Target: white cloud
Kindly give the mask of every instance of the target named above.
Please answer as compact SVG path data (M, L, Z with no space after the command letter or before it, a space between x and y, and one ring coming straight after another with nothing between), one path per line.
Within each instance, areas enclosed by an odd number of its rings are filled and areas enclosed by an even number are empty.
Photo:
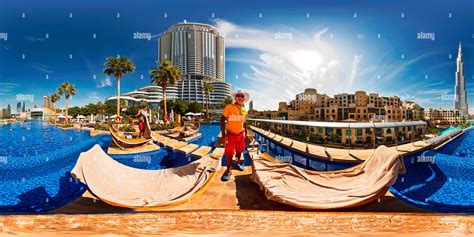
M354 54L352 63L351 68L351 72L349 78L349 85L351 88L357 75L358 70L358 66L362 58L362 55L358 55Z
M313 39L316 41L320 41L322 35L328 31L329 29L330 28L325 28L320 31L314 34Z
M98 101L102 99L100 98L102 97L98 96L97 92L91 92L89 95L89 99L92 100Z
M49 74L51 74L55 72L50 66L39 63L37 63L33 62L32 65L33 68L39 71Z
M110 78L111 77L106 76L106 77L98 81L97 88L109 87L112 86L112 82Z
M397 61L392 63L381 65L378 70L374 73L372 73L373 77L370 80L370 85L372 85L374 89L382 85L390 83L390 81L395 79L399 79L400 73L424 59L434 55L440 54L440 52L435 51L431 51L419 55L409 60ZM384 59L382 58L379 60L384 61ZM380 74L380 79L379 77Z
M8 83L4 82L6 83L0 83L0 96L4 96L11 95L11 92L15 89L20 87L20 84L14 83Z
M226 48L241 48L255 50L260 52L258 58L251 58L247 56L238 57L234 55L228 61L248 64L251 71L242 75L243 79L247 80L245 84L241 84L243 90L250 92L256 109L276 109L279 101L287 101L293 98L298 93L309 87L317 88L321 93L332 94L348 91L352 88L352 83L358 76L358 68L362 55L344 54L343 58L337 54L337 50L323 40L321 36L328 32L330 28L323 28L314 33L302 32L289 28L287 33L293 35L291 40L284 40L279 37L275 37L275 33L267 29L258 29L250 27L240 26L218 18L215 22L226 41Z

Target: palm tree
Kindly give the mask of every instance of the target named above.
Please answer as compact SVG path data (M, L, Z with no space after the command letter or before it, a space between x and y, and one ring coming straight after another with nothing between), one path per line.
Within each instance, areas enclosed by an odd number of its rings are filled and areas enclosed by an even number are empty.
M60 85L60 86L57 93L61 96L63 94L65 95L66 101L66 115L65 120L66 118L66 125L69 121L68 114L68 100L70 96L74 96L75 95L77 91L75 87L74 89L74 84L70 84L67 82L65 82Z
M221 108L225 108L226 105L234 103L233 102L233 101L232 97L228 96L224 99L225 100L221 102L220 106Z
M166 102L166 89L168 85L174 85L177 81L181 80L181 74L180 70L176 67L172 65L171 61L167 60L161 63L157 61L158 68L152 67L149 70L150 78L151 82L157 85L161 86L162 90L163 100L163 112L164 116L163 119L165 123L168 121Z
M104 73L108 75L114 75L117 81L117 117L120 117L120 81L123 75L130 72L134 72L135 68L135 66L129 58L125 57L120 57L116 58L114 57L110 57L106 59L106 63L103 65L105 66Z
M210 97L210 93L214 91L214 88L212 84L207 82L204 82L203 87L203 91L205 92L206 96L206 118L209 119L209 107Z
M50 97L51 102L53 103L54 111L54 123L56 126L56 119L57 121L56 114L56 104L60 99L61 98L59 94L57 93L53 93Z

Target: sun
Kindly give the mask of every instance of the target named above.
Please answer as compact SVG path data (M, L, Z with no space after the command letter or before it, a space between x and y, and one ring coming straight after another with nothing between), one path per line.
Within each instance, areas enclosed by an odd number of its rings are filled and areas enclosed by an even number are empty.
M318 69L323 59L320 53L316 51L312 50L301 50L291 53L290 54L290 59L293 64L304 72L312 71Z

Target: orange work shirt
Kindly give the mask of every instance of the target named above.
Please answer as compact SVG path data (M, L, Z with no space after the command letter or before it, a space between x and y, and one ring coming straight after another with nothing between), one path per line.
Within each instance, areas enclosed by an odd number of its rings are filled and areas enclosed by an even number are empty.
M234 104L229 104L224 108L223 115L227 120L226 130L232 133L237 134L238 134L244 131L244 124L247 112L243 106L241 106Z

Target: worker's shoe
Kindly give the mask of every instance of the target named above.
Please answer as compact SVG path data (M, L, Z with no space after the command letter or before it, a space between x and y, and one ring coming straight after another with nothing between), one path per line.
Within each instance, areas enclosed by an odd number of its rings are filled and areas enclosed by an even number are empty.
M231 172L226 172L222 175L221 180L221 181L226 182L230 180L231 176Z

